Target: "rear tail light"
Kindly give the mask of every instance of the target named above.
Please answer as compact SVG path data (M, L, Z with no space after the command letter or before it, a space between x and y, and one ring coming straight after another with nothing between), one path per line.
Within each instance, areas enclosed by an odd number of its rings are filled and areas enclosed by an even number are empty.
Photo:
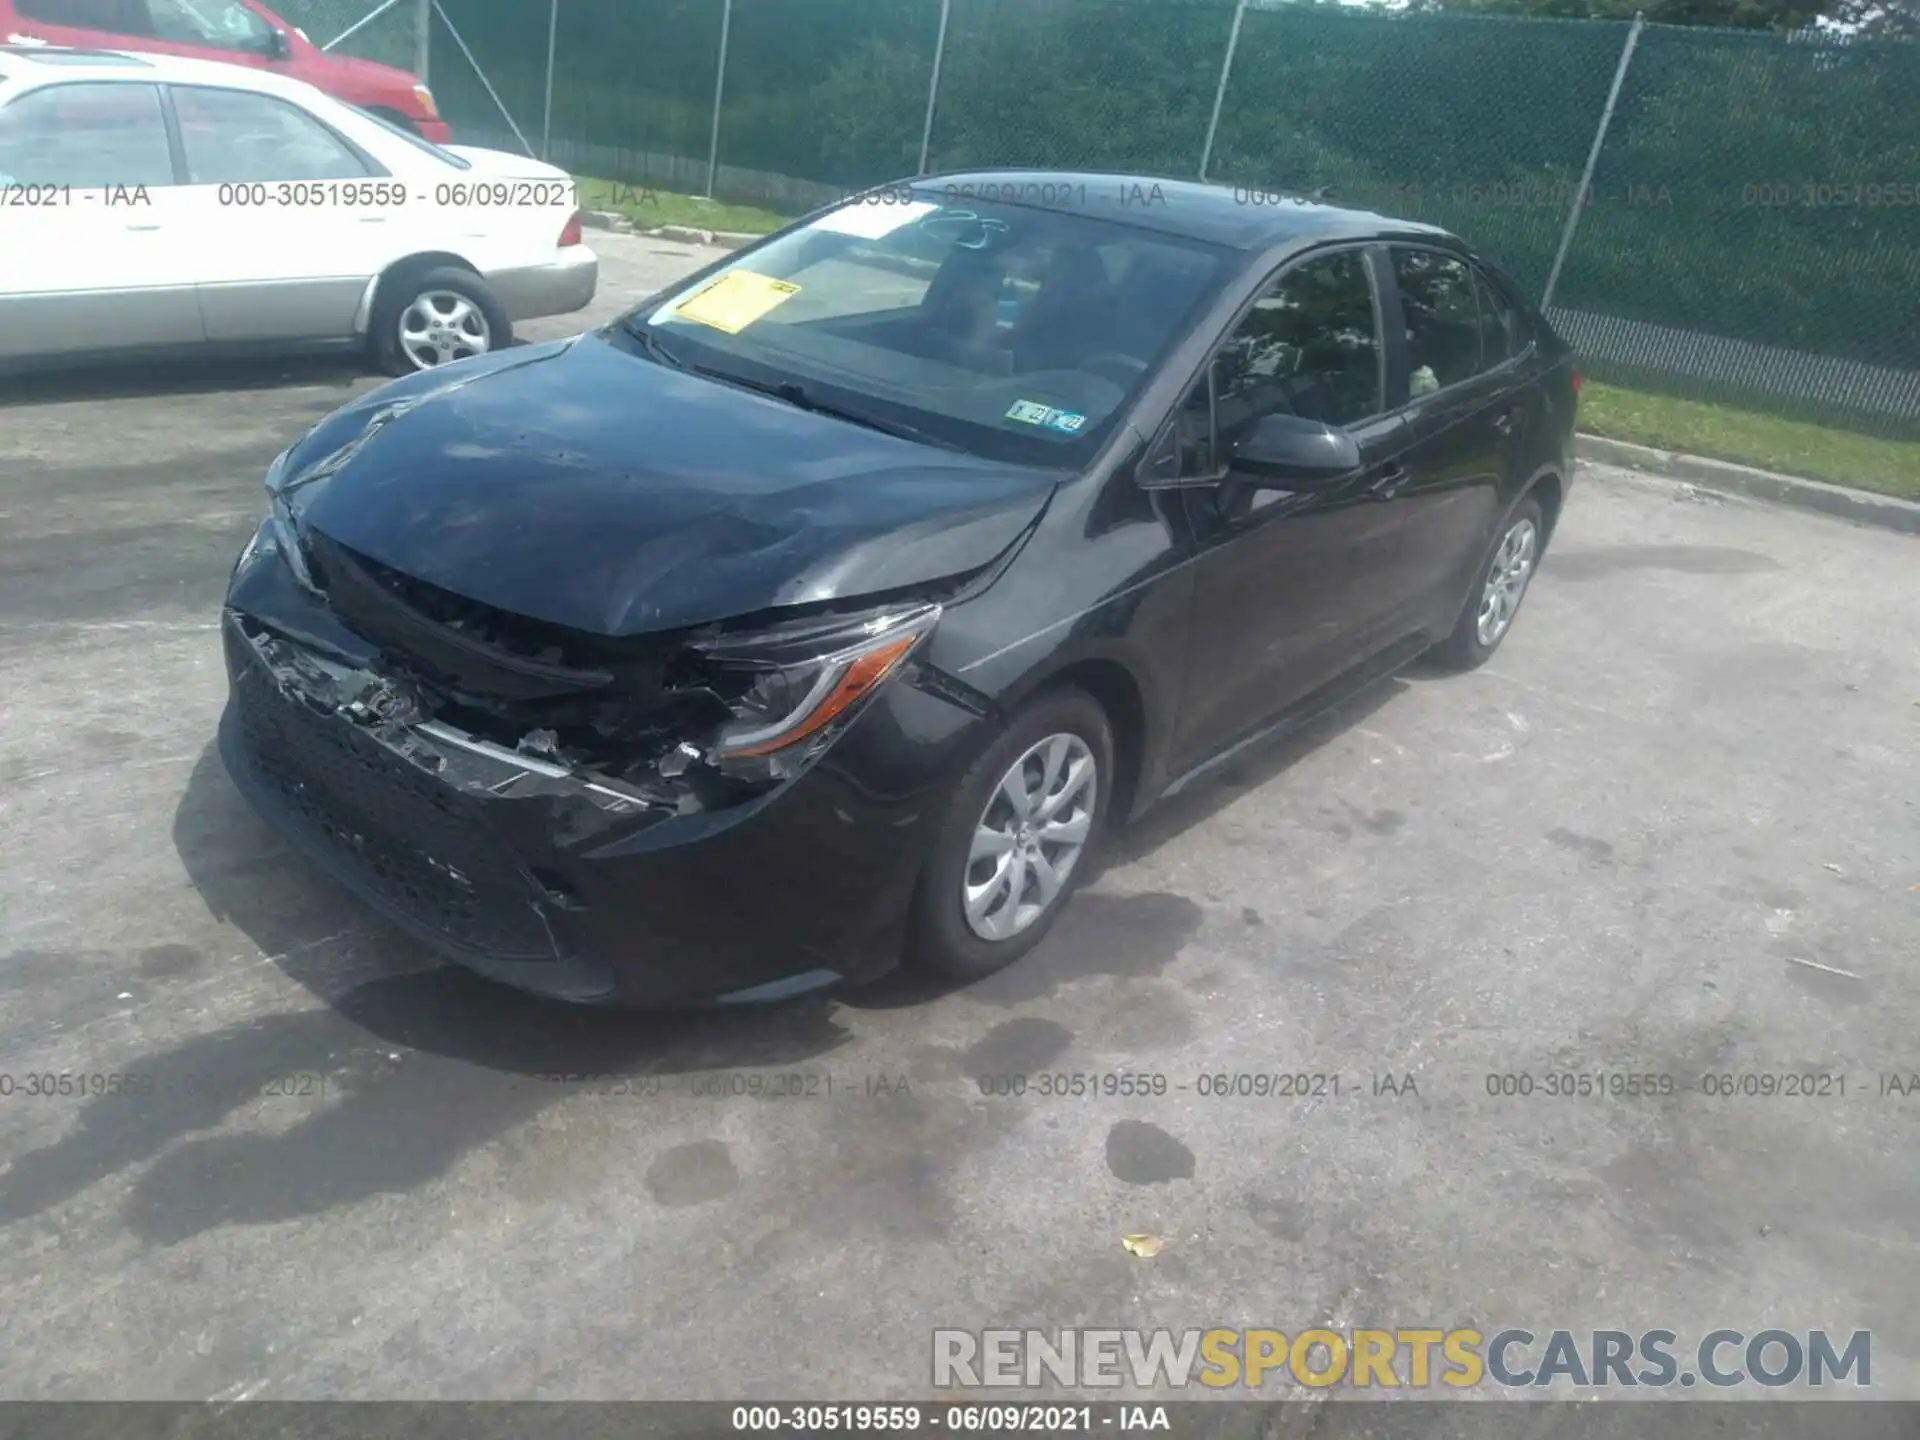
M559 247L564 248L583 244L583 213L577 210L568 221L559 239Z
M1581 391L1583 380L1583 376L1579 367L1576 365L1571 368L1571 383L1572 393L1577 397Z

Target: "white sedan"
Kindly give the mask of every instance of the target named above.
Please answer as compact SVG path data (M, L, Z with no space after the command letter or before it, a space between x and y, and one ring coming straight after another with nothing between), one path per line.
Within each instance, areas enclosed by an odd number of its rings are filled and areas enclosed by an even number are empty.
M572 177L555 167L503 152L430 143L302 83L238 66L153 55L0 46L0 370L37 369L95 357L135 358L158 353L359 346L394 374L431 367L508 344L515 321L578 311L595 296L599 261L584 241Z

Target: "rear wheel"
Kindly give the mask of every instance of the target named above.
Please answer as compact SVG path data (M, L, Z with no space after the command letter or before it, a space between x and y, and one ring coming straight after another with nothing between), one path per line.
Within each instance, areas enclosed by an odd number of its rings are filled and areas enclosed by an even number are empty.
M499 349L512 343L512 327L497 299L479 276L456 265L398 271L382 283L373 314L371 343L378 363L390 374L406 375Z
M1076 688L1044 693L1020 711L962 777L951 798L914 903L910 939L910 958L927 969L961 980L977 979L1006 967L1030 951L1051 928L1075 883L1082 879L1105 828L1113 775L1113 740L1106 713L1092 697Z

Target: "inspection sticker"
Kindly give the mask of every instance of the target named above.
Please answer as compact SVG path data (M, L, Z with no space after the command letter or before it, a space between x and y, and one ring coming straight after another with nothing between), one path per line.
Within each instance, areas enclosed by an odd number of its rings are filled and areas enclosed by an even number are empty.
M730 270L668 308L670 314L736 335L797 293L799 286L746 270Z
M1038 426L1068 435L1077 434L1084 426L1087 418L1084 414L1051 407L1037 402L1021 400L1015 402L1003 418L1019 423Z

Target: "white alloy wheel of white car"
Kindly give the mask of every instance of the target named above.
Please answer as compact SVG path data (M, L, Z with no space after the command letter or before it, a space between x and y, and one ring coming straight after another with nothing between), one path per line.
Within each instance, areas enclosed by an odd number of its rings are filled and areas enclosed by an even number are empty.
M0 370L30 370L99 357L130 358L174 350L217 352L356 346L395 374L425 369L508 345L516 321L578 311L594 298L599 261L583 239L572 177L556 167L505 152L432 144L308 85L237 65L155 55L0 46Z

